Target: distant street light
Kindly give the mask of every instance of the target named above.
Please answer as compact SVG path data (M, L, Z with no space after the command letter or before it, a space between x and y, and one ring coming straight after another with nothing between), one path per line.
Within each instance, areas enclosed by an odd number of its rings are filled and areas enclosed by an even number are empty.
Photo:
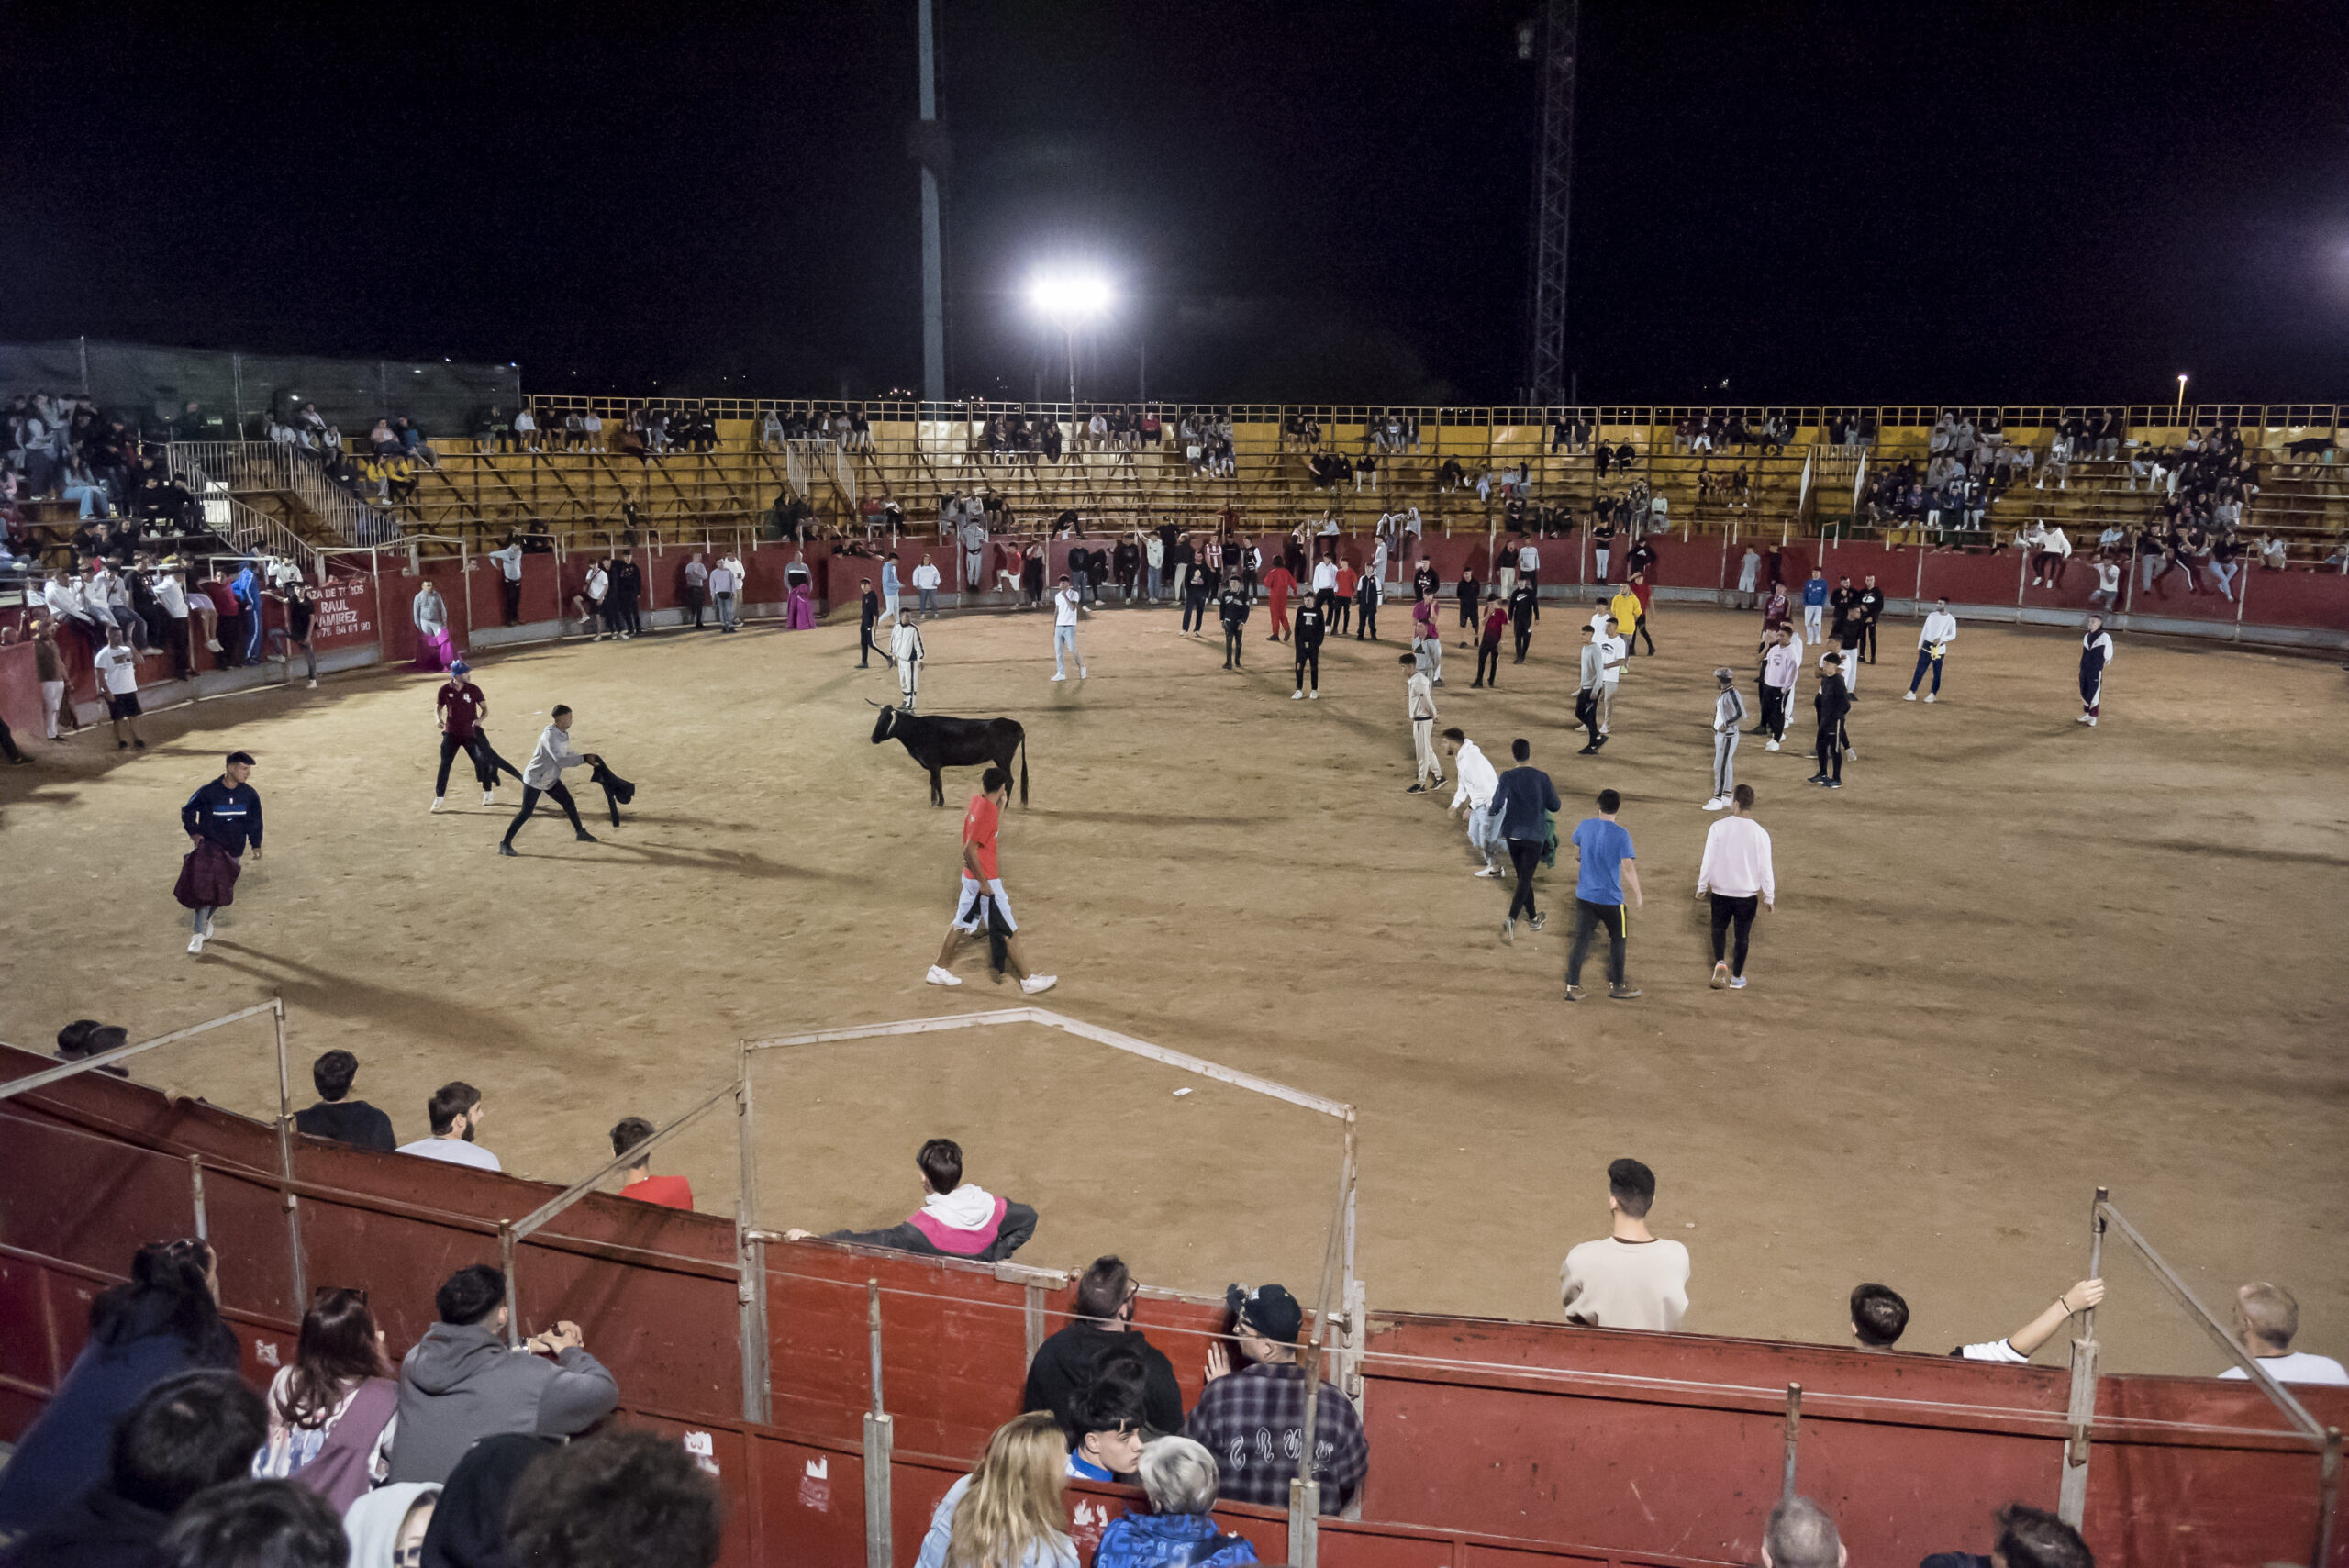
M2188 379L2188 373L2178 373L2176 379L2178 388L2176 405L2177 413L2182 417L2184 397Z

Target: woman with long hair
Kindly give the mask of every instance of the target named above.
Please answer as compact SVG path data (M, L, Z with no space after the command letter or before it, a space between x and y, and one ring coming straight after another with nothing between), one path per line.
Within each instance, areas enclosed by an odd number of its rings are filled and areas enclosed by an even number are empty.
M1055 1418L1048 1412L1029 1412L996 1429L977 1470L954 1483L938 1507L919 1553L916 1568L1078 1568L1078 1554L1066 1531L1067 1518L1063 1499L1068 1471L1068 1444Z
M269 1443L254 1459L251 1473L259 1479L292 1479L326 1498L340 1515L389 1472L384 1460L397 1410L397 1385L363 1290L330 1286L318 1289L301 1326L295 1362L277 1373L267 1396Z
M106 1474L112 1429L148 1390L173 1374L194 1370L238 1368L238 1338L218 1317L215 1251L206 1241L188 1239L143 1245L132 1259L129 1280L99 1295L91 1307L89 1339L63 1381L0 1473L0 1538L31 1529Z

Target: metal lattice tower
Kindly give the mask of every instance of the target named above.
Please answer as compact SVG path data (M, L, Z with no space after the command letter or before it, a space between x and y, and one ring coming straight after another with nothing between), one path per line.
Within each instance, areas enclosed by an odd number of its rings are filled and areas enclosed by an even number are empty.
M1533 37L1540 86L1529 250L1527 395L1534 406L1558 405L1566 401L1565 339L1569 229L1575 100L1578 0L1545 0Z

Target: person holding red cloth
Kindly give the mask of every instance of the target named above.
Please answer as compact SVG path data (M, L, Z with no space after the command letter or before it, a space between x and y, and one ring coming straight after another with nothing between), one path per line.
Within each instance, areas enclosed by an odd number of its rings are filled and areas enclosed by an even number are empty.
M683 1176L652 1176L649 1170L649 1151L622 1170L620 1195L666 1207L690 1211L695 1207L689 1182ZM650 1140L657 1129L648 1119L632 1116L622 1119L609 1132L616 1157L625 1156Z
M257 792L248 783L255 760L248 753L238 751L228 755L223 776L199 787L183 807L181 823L191 842L173 893L179 903L194 912L194 931L186 951L199 955L212 932L212 916L217 908L231 904L244 851L250 846L254 861L261 860L263 826L262 805Z
M1626 635L1627 650L1632 648L1640 639L1645 638L1649 653L1653 656L1656 651L1652 635L1648 629L1653 600L1653 588L1642 571L1633 573L1627 585L1638 603L1639 610L1634 623Z
M1267 593L1270 616L1271 640L1282 640L1284 633L1289 630L1287 609L1289 596L1297 588L1297 581L1285 562L1277 562L1262 579Z
M1497 688L1502 639L1509 625L1509 611L1504 603L1495 600L1486 612L1477 647L1476 678L1472 684L1472 689L1489 685ZM1489 665L1489 680L1486 673Z

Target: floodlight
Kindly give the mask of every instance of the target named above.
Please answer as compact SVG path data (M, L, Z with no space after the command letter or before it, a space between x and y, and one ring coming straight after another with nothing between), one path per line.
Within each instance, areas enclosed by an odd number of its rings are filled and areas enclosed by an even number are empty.
M1028 291L1030 303L1042 313L1065 325L1085 321L1106 311L1112 296L1108 281L1097 272L1040 272L1031 281Z

